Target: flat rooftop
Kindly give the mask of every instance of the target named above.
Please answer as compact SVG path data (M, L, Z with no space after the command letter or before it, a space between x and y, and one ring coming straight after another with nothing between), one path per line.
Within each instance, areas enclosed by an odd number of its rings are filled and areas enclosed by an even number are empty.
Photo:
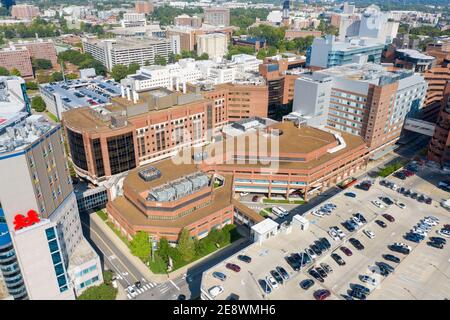
M217 166L222 167L232 166L260 168L271 167L275 162L280 168L298 170L308 170L321 165L352 150L366 145L364 141L361 137L343 132L333 129L333 131L339 134L344 140L346 145L341 150L331 153L327 152L316 156L314 160L304 161L277 160L278 156L288 155L294 158L297 153L301 157L302 155L313 152L319 149L329 145L330 149L338 145L338 141L334 135L327 131L312 127L304 126L298 128L292 121L286 121L281 123L277 123L268 127L272 129L279 129L283 134L278 137L273 136L269 139L265 140L267 146L266 149L269 154L275 139L279 139L277 143L279 154L272 155L275 159L270 161L270 163L257 161L257 163L240 163L236 161L232 163L218 163ZM256 153L257 150L250 150L250 143L245 143L245 146L238 146L237 142L236 144L227 143L227 137L219 143L224 144L217 150L225 150L230 154L239 155ZM261 132L254 131L242 135L248 137L262 134ZM215 156L215 148L212 148L211 156ZM277 151L274 144L275 153ZM237 137L232 137L231 140Z
M69 110L63 113L64 122L70 127L76 128L80 130L89 130L92 132L101 132L110 131L111 119L103 120L101 117L102 114L113 113L121 113L129 108L145 104L147 105L147 114L157 114L166 112L167 109L174 108L179 108L192 103L196 103L206 100L200 96L194 96L192 92L188 92L182 102L176 98L185 95L181 92L172 91L164 88L157 88L155 89L147 90L139 93L139 99L135 105L131 95L131 101L121 97L120 94L111 99L111 104L102 107L98 106L79 108L75 110ZM149 104L149 100L168 97L169 95L174 97L170 104L161 104L157 107ZM142 117L142 113L132 116L128 116L128 121L135 118ZM187 95L191 95L191 98L187 99Z
M7 127L5 132L0 137L0 154L19 150L23 149L37 140L42 136L47 133L52 129L56 127L54 123L47 121L44 116L40 115L32 115L27 118L14 126Z
M338 78L343 78L347 79L378 84L380 81L387 82L391 82L405 78L414 75L414 72L410 70L405 70L387 71L386 67L378 64L370 63L359 64L357 63L350 63L352 64L347 64L317 71L313 73L313 79L315 74L332 76Z
M43 91L51 94L60 96L65 107L69 109L90 106L94 106L109 103L112 98L120 95L121 93L120 84L111 79L105 81L101 76L94 79L79 79L48 83L40 86Z

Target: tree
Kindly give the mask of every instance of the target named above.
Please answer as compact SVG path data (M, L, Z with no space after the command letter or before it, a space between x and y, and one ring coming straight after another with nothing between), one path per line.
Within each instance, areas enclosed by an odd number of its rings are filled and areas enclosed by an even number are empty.
M18 70L19 69L13 68L10 73L12 76L16 76L20 77L21 75L20 71Z
M63 76L61 72L55 72L51 74L50 79L51 82L58 82L63 80Z
M148 261L151 251L151 245L149 241L149 237L148 233L142 231L138 231L134 236L132 241L130 241L130 245L131 253L139 258L143 261Z
M51 82L50 77L50 76L44 73L39 73L36 75L36 79L39 84L47 83Z
M204 53L198 57L197 60L207 60L209 59L209 55L206 53Z
M163 66L167 65L167 60L163 57L159 55L156 55L154 61L155 61L155 65L159 65Z
M169 260L169 252L170 246L168 241L166 238L162 237L159 241L157 255L167 264Z
M114 80L118 82L123 79L128 75L128 68L124 65L118 64L120 65L116 65L112 68L111 75L114 79Z
M149 60L146 60L144 64L144 66L150 66L151 64Z
M32 59L32 64L34 69L39 70L45 70L52 69L52 63L50 60L46 59Z
M177 248L181 256L184 261L189 261L193 259L195 255L195 245L193 240L189 233L189 230L185 228L184 227L179 236Z
M27 90L38 90L39 88L37 83L32 81L28 81L30 82L26 82L26 86Z
M10 72L5 68L0 66L0 76L9 76L10 74Z
M137 63L131 63L128 67L128 75L133 74L134 74L140 69L140 65Z
M79 76L78 75L74 73L69 73L71 74L66 75L66 77L69 81L70 80L78 79Z
M46 105L44 101L41 96L37 96L33 98L32 97L31 105L33 109L37 112L44 112L46 109Z
M115 300L118 292L118 290L112 286L112 277L113 275L111 271L105 271L103 274L104 283L97 286L93 286L85 290L81 295L77 297L77 300Z

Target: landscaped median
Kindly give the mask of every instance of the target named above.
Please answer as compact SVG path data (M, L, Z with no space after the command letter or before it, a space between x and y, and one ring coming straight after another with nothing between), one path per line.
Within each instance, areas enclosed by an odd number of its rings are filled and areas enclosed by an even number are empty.
M407 161L398 161L394 163L389 165L388 165L382 169L378 172L378 176L385 178L404 166L405 164L406 166Z
M207 236L201 239L190 237L188 229L183 229L180 234L178 242L176 246L171 246L165 237L160 239L157 246L157 250L152 252L148 233L140 231L135 234L133 240L129 241L126 237L122 235L108 219L106 213L102 210L98 210L97 214L113 231L127 246L132 254L148 265L151 271L156 274L164 274L175 271L212 253L227 246L241 237L237 230L235 225L228 224L221 229L212 229Z

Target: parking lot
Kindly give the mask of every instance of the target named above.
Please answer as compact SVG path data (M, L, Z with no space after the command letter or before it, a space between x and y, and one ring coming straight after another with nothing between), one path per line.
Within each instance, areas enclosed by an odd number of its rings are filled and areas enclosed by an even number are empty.
M303 231L297 226L293 226L290 232L283 230L276 236L260 244L256 244L246 249L244 253L252 258L252 262L248 264L242 262L233 257L210 270L223 272L229 277L223 282L214 278L209 274L204 274L202 285L206 290L215 285L222 285L225 291L216 299L226 299L230 293L238 294L241 299L313 299L313 293L318 289L327 289L332 293L328 299L348 299L349 288L354 284L361 284L373 289L367 299L441 299L448 298L450 294L450 256L449 243L442 250L428 246L426 239L418 244L402 238L420 219L430 215L437 217L440 221L438 226L433 227L428 236L439 236L435 233L445 224L450 224L450 212L440 206L441 200L450 198L450 193L437 188L437 182L446 178L445 174L435 169L424 167L417 174L404 180L393 177L386 179L400 186L412 189L433 199L431 205L412 199L379 184L378 177L369 191L360 190L354 187L344 191L356 194L354 198L345 196L343 192L328 201L338 206L331 214L323 217L315 217L308 212L304 215L310 222L309 230ZM300 271L294 271L285 260L286 255L302 251L320 237L328 237L333 248L319 256L314 263L305 267ZM277 266L281 266L289 272L291 278L269 294L264 295L257 281L266 277ZM320 283L308 274L308 268L323 262L327 263L333 270L325 279L324 283ZM353 233L343 227L342 223L356 213L361 213L368 222ZM395 267L395 271L386 277L371 272L376 262L385 262ZM400 201L407 206L403 209L394 204L380 209L372 204L372 200L379 200L379 196L388 197L395 201ZM387 246L395 242L407 243L412 249L411 254L405 255L390 251ZM347 235L342 241L333 241L328 234L329 227L338 226ZM377 280L378 285L373 288L359 280L360 275L369 275ZM299 282L305 279L314 279L315 285L306 291L300 288ZM351 236L357 239L366 247L359 251L347 241ZM341 267L329 256L333 252L338 253L347 263ZM237 263L243 269L238 273L228 270L224 266L229 262ZM384 260L382 254L392 254L401 259L400 264ZM347 256L339 249L343 244L353 252L352 256ZM387 212L396 219L391 223L381 215ZM362 230L372 230L376 236L371 240ZM387 226L383 228L375 223L375 219L383 221Z

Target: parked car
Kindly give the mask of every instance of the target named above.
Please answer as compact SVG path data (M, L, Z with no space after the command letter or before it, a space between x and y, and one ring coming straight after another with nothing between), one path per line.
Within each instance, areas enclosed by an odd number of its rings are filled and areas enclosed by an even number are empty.
M321 268L323 268L324 269L327 274L328 272L328 274L333 272L333 269L326 263L320 263Z
M291 255L292 256L288 256L285 258L287 262L291 267L294 271L299 271L301 266L297 259L296 259Z
M442 242L428 241L427 244L428 246L440 249L443 249L444 248L444 244Z
M354 214L352 215L364 224L368 222L367 221L364 216L360 213L355 213L357 214Z
M227 263L226 266L226 268L236 272L239 272L241 270L240 266L237 265L232 263Z
M237 258L241 261L245 262L246 263L251 263L252 260L251 257L250 257L246 255L238 255Z
M260 286L265 294L269 294L273 291L272 290L270 286L266 280L264 279L259 279L258 282Z
M276 289L278 288L278 284L274 277L270 275L268 276L266 276L266 280L268 284L269 284L272 289Z
M392 216L386 213L382 215L384 218L390 222L395 222L395 218Z
M224 281L228 278L227 277L224 273L216 271L217 272L213 272L212 275L213 277L222 281Z
M435 242L440 242L444 244L448 243L447 242L447 240L443 238L439 237L430 237L429 240Z
M356 194L352 192L348 192L344 194L345 196L353 198L356 198Z
M275 269L283 278L284 280L288 280L290 277L288 273L283 267L279 266L278 265Z
M276 283L283 284L284 280L283 282L283 277L275 270L271 270L270 273L273 278L278 282Z
M238 300L240 299L239 295L235 294L236 293L232 293L225 299L228 300Z
M252 197L252 202L258 202L259 200L259 196L256 195Z
M370 289L360 284L352 284L351 286L352 290L357 290L362 292L367 295L370 294Z
M329 249L331 248L331 243L324 237L320 238L319 241L323 243L326 248Z
M208 292L209 292L210 295L214 298L221 294L222 292L223 294L224 288L221 286L214 286L210 288Z
M382 221L377 219L376 221L375 219L375 223L379 225L380 227L385 228L387 227L386 223L385 223Z
M310 248L306 248L305 251L312 259L316 259L317 257L316 253Z
M373 239L375 237L375 233L372 231L367 229L362 232L370 239Z
M311 276L317 280L322 283L324 282L324 280L320 274L313 268L311 268L308 272Z
M343 246L340 248L343 253L347 256L352 256L353 253L352 252L350 249L344 246Z
M396 263L400 263L401 260L397 257L391 254L386 254L382 255L384 259L385 259L392 262Z
M377 286L378 285L378 281L376 279L366 275L362 275L359 277L360 279L363 283L367 283L373 286Z
M377 200L373 200L372 203L373 204L377 207L380 208L384 208L384 206L381 202Z
M315 270L319 273L321 277L325 279L328 276L324 269L323 269L320 267L316 267Z
M400 202L399 202L394 203L400 208L402 209L406 208L406 205L404 203Z
M314 281L310 279L305 279L300 282L300 287L305 290L307 290L313 286L314 285Z
M349 241L357 250L362 250L364 249L364 245L358 240L355 238L350 238Z
M331 256L339 266L344 266L346 264L345 260L343 260L341 256L336 253L333 253Z
M398 252L404 254L408 254L410 253L410 249L406 248L402 246L395 245L391 245L387 247L394 252Z
M321 289L316 291L315 291L313 295L316 300L325 300L327 298L331 295L330 291L325 289Z
M367 298L367 296L362 292L358 290L352 290L349 292L349 296L350 296L357 299L362 300L366 300Z

